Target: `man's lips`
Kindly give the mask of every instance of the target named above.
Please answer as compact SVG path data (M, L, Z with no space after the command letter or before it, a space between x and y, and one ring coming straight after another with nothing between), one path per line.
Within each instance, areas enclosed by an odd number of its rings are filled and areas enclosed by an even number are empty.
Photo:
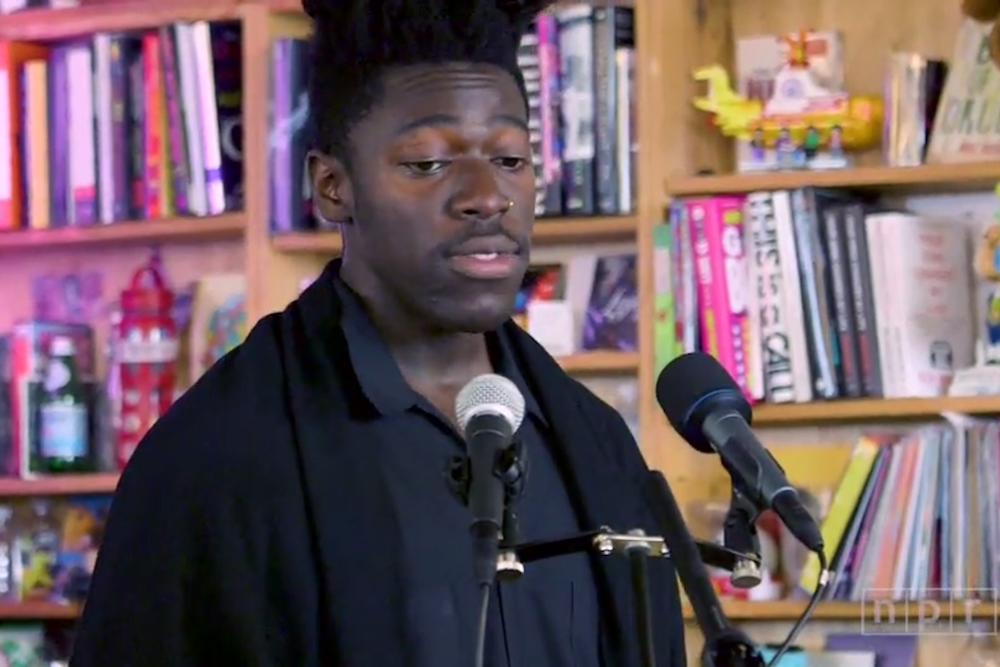
M496 280L508 278L513 275L519 264L519 255L515 253L487 252L474 253L449 256L449 262L457 272L471 278L486 280Z
M496 235L472 238L451 249L448 255L455 256L501 254L514 255L519 254L520 250L519 244L506 236Z

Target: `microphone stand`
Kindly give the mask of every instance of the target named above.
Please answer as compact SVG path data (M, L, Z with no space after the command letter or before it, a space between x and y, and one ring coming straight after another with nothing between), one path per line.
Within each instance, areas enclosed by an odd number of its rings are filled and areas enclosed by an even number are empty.
M595 553L600 556L626 555L630 563L636 633L640 644L641 667L656 667L652 609L648 579L648 558L671 557L682 584L687 593L705 641L701 661L702 667L765 667L764 662L756 646L745 634L734 628L726 618L710 581L705 565L733 572L746 564L760 568L760 557L756 552L746 553L728 547L693 539L685 526L679 507L662 475L654 471L644 489L659 521L661 532L678 537L669 543L664 537L650 536L637 528L623 535L607 527L555 539L520 543L515 502L523 491L527 478L527 461L518 457L524 450L515 442L504 453L497 465L497 473L504 480L506 492L502 537L496 575L500 582L516 581L523 573L526 563L578 553ZM468 463L464 457L455 457L446 469L445 475L452 490L463 501L467 497Z
M646 535L642 530L633 530L626 534L616 533L606 526L600 529L556 539L518 544L513 550L521 564L578 553L593 552L601 556L625 554L629 559L631 568L636 632L639 639L643 667L655 667L653 622L648 581L648 558L670 557L671 551L664 538ZM696 566L704 569L704 563L730 572L743 560L754 562L759 558L753 554L741 553L727 547L694 539ZM710 634L701 625L706 638L706 649L711 648L711 654L720 656L702 664L706 667L757 667L764 662L733 661L730 657L739 646L737 640L743 636L735 630L725 636L720 636L709 645ZM677 566L685 590L691 594L689 586L685 583L682 568ZM744 639L744 645L756 650L748 639Z

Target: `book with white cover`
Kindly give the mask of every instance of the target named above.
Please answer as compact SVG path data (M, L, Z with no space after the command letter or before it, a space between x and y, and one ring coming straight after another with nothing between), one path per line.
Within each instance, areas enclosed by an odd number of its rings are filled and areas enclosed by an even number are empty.
M885 397L933 397L945 395L955 371L973 364L976 332L971 274L971 261L967 228L958 221L932 220L907 212L881 212L868 215L866 221L874 273L876 315Z

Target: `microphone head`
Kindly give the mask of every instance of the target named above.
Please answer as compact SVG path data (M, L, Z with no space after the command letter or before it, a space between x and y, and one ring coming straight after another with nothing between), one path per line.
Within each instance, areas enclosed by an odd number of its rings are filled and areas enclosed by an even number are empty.
M484 414L498 415L507 421L513 432L517 431L525 416L525 399L515 384L507 378L496 374L483 374L472 379L460 390L456 398L456 415L459 427L463 434L474 417Z
M682 355L669 362L658 377L656 385L656 398L671 425L688 443L701 452L710 453L714 451L702 431L703 422L710 413L721 408L737 411L749 425L752 421L752 409L736 382L715 358L706 353L694 352Z

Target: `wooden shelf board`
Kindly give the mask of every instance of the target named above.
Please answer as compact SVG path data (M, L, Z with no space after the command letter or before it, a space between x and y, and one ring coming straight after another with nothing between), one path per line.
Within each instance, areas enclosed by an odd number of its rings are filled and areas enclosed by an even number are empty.
M30 10L0 17L0 38L29 41L50 41L99 32L111 32L159 27L170 23L204 20L214 21L238 18L240 9L237 0L174 0L162 3L152 3L135 0L130 2L118 2L83 6L74 8Z
M0 620L72 620L79 617L81 609L79 605L42 601L27 601L23 602L0 602Z
M282 12L289 12L300 13L305 16L302 6L301 0L268 0L267 3L268 7L273 11Z
M758 404L753 407L753 424L757 426L822 423L930 419L937 418L941 413L950 412L965 414L1000 414L1000 396L974 396L966 397L876 399L848 399L813 402L801 404Z
M626 373L636 373L639 366L639 353L610 351L595 351L593 352L583 352L568 356L559 358L559 363L567 373L578 374Z
M242 235L245 225L245 218L242 212L202 218L178 218L161 220L133 221L83 227L69 227L34 230L17 230L0 232L0 251L19 249L37 249L71 246L113 245L127 243L146 243L238 238Z
M304 254L334 255L339 254L342 248L342 241L339 231L309 231L307 232L285 232L273 234L271 238L272 247L279 251L287 253Z
M91 474L56 475L31 479L7 478L0 478L0 498L39 496L52 496L98 494L112 494L116 489L119 478L118 473L95 473Z
M744 193L761 190L793 189L807 186L929 193L991 191L1000 179L1000 163L996 162L943 165L927 165L915 167L862 167L850 169L821 171L798 171L682 177L669 180L666 191L673 196L691 196Z
M613 216L609 217L575 218L540 218L535 222L533 241L533 245L564 245L635 241L638 228L637 218L630 216ZM316 232L287 232L272 235L272 246L281 252L309 254L335 254L341 252L342 244L339 231L318 231Z
M638 218L631 216L612 216L608 217L578 218L540 218L536 220L534 228L533 245L583 244L635 241L638 230Z
M723 611L731 621L783 622L795 622L806 608L805 600L784 600L755 602L738 600L724 600ZM851 621L872 620L875 616L875 608L873 604L848 601L831 601L820 603L811 615L810 619L832 621ZM970 609L970 614L973 619L984 620L993 620L997 613L996 603L984 601ZM689 621L694 621L695 617L690 606L686 604L683 607L683 617ZM963 606L955 611L964 618L966 613ZM903 602L896 602L897 616L902 608Z

